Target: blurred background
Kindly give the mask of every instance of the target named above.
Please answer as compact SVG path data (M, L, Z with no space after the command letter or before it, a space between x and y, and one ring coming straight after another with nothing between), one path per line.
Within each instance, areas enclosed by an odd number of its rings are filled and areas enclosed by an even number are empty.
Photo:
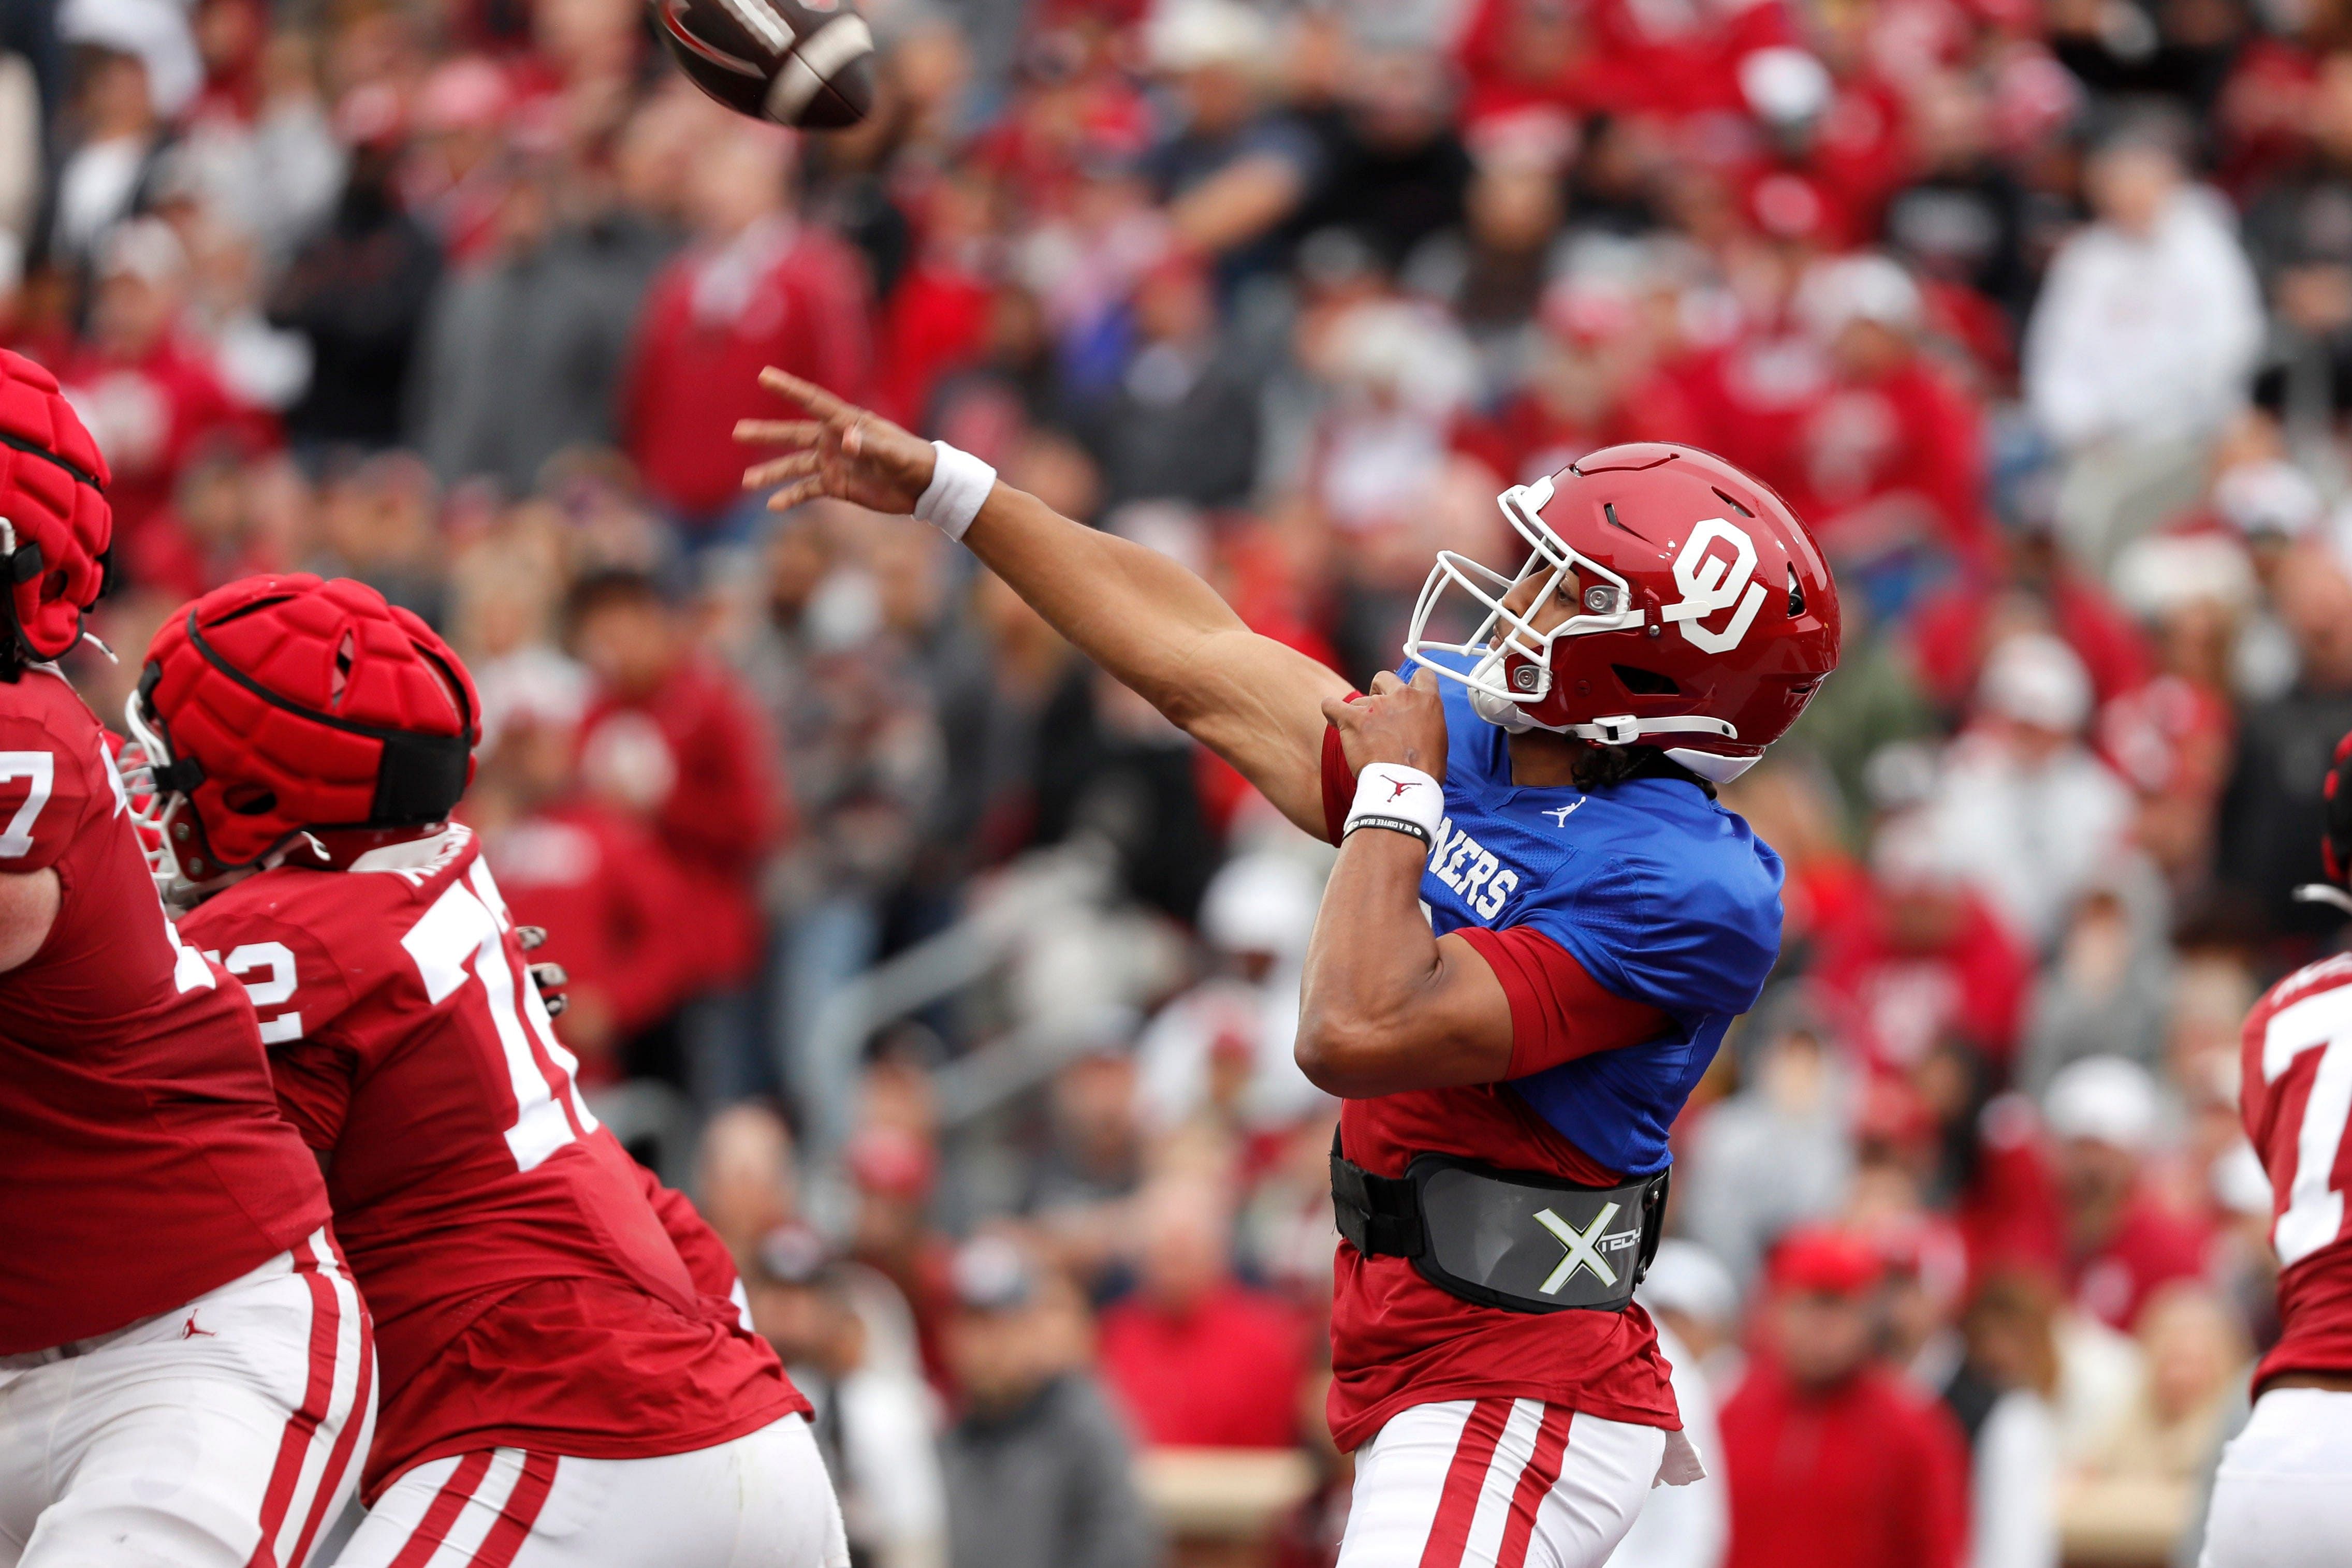
M1321 1420L1332 1107L1290 1065L1299 960L1328 858L926 528L822 503L778 518L739 492L733 420L774 412L752 377L774 362L978 454L1065 512L1162 549L1208 576L1255 625L1365 681L1395 660L1409 601L1439 547L1515 567L1494 493L1620 439L1691 440L1760 473L1807 517L1842 574L1846 661L1792 737L1725 795L1789 861L1785 960L1680 1124L1671 1240L1646 1288L1717 1479L1657 1500L1621 1563L2008 1568L2192 1561L2204 1479L2273 1322L2266 1185L2236 1125L2238 1023L2261 986L2342 941L2340 915L2289 897L2319 873L2317 788L2352 695L2352 7L2326 0L871 0L884 88L867 123L815 140L726 116L683 84L631 0L0 0L0 340L56 369L112 463L121 580L73 675L111 719L158 621L186 596L259 570L352 574L433 621L471 662L488 711L472 821L511 904L573 977L562 1030L605 1121L700 1204L742 1262L761 1323L815 1396L861 1563L879 1568L1117 1568L1329 1563L1349 1486ZM1759 1525L1759 1497L1806 1519L1864 1520L1850 1544ZM1855 1454L1926 1454L1897 1487L1856 1485Z

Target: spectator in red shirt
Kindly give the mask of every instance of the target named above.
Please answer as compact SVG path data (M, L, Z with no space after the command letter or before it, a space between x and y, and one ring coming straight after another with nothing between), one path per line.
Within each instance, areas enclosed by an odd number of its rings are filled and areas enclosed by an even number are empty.
M1482 0L1467 17L1456 45L1457 62L1467 82L1465 122L1474 125L1549 110L1566 119L1591 108L1599 99L1601 62L1595 55L1588 17L1584 8L1547 3L1542 0Z
M1847 900L1821 928L1814 977L1825 993L1844 1008L1874 1066L1908 1072L1944 1038L1963 1038L2004 1068L2015 1051L2033 976L2031 956L1980 894L1969 885L1950 847L1935 842L1917 818L1896 817L1879 829L1868 888Z
M916 1349L924 1372L944 1391L954 1385L945 1347L949 1323L955 1309L954 1248L929 1218L940 1163L931 1131L891 1114L887 1104L894 1090L923 1089L920 1076L881 1066L869 1072L864 1092L870 1123L852 1136L842 1151L842 1163L856 1196L848 1251L853 1260L886 1278L904 1298L911 1318Z
M1454 432L1454 445L1486 464L1500 485L1525 483L1557 471L1598 448L1629 441L1685 439L1698 417L1678 384L1658 371L1655 334L1643 318L1643 304L1629 290L1605 282L1569 281L1553 285L1543 297L1540 319L1545 333L1535 342L1524 382L1492 417L1464 420Z
M1147 1443L1157 1446L1281 1448L1295 1442L1305 1366L1304 1325L1297 1313L1275 1299L1232 1279L1230 1217L1223 1192L1201 1178L1164 1178L1140 1204L1141 1252L1139 1292L1103 1312L1098 1328L1103 1373Z
M271 421L239 402L223 382L208 350L182 326L190 265L174 231L160 220L143 218L121 225L109 238L101 257L89 341L62 367L58 378L107 456L113 474L107 495L114 511L117 559L134 562L158 552L148 533L163 524L175 485L194 455L214 436L230 435L257 445L275 444Z
M1732 1527L1725 1568L1956 1568L1964 1561L1967 1530L1967 1458L1963 1436L1948 1410L1879 1358L1881 1260L1861 1238L1831 1229L1803 1229L1784 1238L1772 1261L1761 1343L1747 1375L1718 1415Z
M765 515L759 497L744 498L740 485L744 462L731 434L738 418L772 414L771 402L756 384L761 368L776 365L854 400L865 396L871 360L866 279L854 251L829 231L801 223L791 211L792 143L783 131L702 104L708 122L685 193L698 238L656 278L639 318L634 358L622 387L618 427L651 495L697 539L748 532Z
M652 831L627 814L579 790L574 780L577 743L572 724L552 714L510 716L467 798L466 816L482 835L484 851L516 920L548 931L538 957L567 971L569 1006L555 1022L558 1034L582 1060L580 1081L593 1085L615 1082L627 1071L620 1048L674 1011L688 998L698 965L698 916L681 875Z
M1827 354L1832 378L1801 423L1799 491L1790 497L1833 557L1874 576L1901 558L1925 553L1981 567L1989 563L1990 546L1984 497L1986 445L1979 411L1917 346L1923 307L1917 285L1898 264L1882 256L1865 253L1817 267L1801 287L1795 307Z
M679 614L651 579L625 570L585 577L573 590L570 609L574 652L594 676L597 688L581 726L580 765L589 792L624 807L649 827L680 875L694 918L693 999L679 1024L688 1088L703 1104L716 1104L772 1085L773 1065L758 1048L748 996L763 950L765 922L758 890L768 855L791 831L789 801L758 706L732 673L696 651Z
M2163 1114L2157 1085L2146 1068L2123 1057L2093 1055L2072 1063L2053 1076L2044 1096L2044 1114L2058 1146L2058 1176L2064 1213L2067 1281L2078 1308L2120 1331L2132 1332L2150 1296L2169 1281L2198 1279L2206 1270L2211 1236L2200 1218L2176 1211L2157 1194L2144 1166L2159 1131Z

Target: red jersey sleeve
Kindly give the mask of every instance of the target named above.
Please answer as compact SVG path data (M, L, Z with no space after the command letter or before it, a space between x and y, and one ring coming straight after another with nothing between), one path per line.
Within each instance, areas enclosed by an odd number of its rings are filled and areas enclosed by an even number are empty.
M1327 724L1321 753L1321 784L1328 840L1336 845L1341 841L1347 814L1353 800L1356 785L1356 773L1348 764L1338 727ZM1360 700L1361 693L1350 692L1346 700L1352 703Z
M1674 1027L1668 1016L1655 1007L1621 998L1601 987L1560 944L1531 927L1519 926L1498 930L1465 926L1454 932L1488 963L1508 998L1513 1026L1512 1051L1507 1079L1524 1077L1584 1056L1647 1040Z
M206 906L200 905L181 922L184 937L242 985L256 1012L281 1110L313 1150L331 1150L341 1137L360 1063L356 1052L331 1028L353 1003L353 993L342 971L313 934L295 925L245 915L206 920Z

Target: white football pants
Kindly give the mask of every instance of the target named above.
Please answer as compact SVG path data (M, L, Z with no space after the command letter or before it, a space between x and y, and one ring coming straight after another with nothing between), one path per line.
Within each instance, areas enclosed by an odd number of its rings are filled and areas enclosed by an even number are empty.
M1394 1416L1359 1453L1350 1511L1337 1568L1600 1568L1626 1532L1654 1484L1686 1482L1704 1473L1681 1433L1593 1417L1534 1399L1496 1396L1414 1406Z
M591 1459L505 1448L427 1461L404 1471L385 1490L337 1560L337 1568L846 1568L848 1556L839 1508L807 1419L795 1414L727 1443L676 1455L626 1459Z
M2224 1448L2216 1475L2200 1568L2339 1568L2352 1558L2352 1392L2274 1387L2259 1397L2244 1428Z
M372 1329L330 1232L320 1228L299 1247L185 1305L95 1339L0 1360L0 1568L246 1568L256 1562L300 1568L354 1488L375 1416Z

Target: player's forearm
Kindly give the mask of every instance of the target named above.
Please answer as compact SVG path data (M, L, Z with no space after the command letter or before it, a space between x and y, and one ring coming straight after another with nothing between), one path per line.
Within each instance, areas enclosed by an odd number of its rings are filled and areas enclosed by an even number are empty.
M1507 1010L1503 1011L1498 1038L1492 1008L1455 967L1468 954L1448 952L1420 911L1419 890L1427 846L1405 833L1370 828L1349 835L1324 894L1304 970L1296 1058L1307 1078L1328 1093L1362 1098L1410 1090L1492 1082L1503 1076L1510 1055Z
M1163 554L1066 518L1034 497L1000 481L993 488L963 539L976 556L1078 650L1181 726L1199 713L1204 693L1202 647L1223 633L1249 634L1241 620L1207 583Z

